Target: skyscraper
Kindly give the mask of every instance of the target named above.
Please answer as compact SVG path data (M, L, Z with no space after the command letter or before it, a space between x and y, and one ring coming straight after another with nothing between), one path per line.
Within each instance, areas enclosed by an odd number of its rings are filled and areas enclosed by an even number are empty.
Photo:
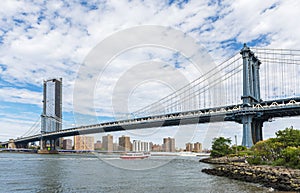
M175 146L175 138L170 138L170 152L175 152L176 151Z
M113 150L113 136L109 134L107 136L103 136L102 139L102 147L105 151L112 152Z
M186 151L191 152L193 151L193 144L191 143L187 143L186 146Z
M131 151L131 146L130 137L128 136L124 136L124 135L120 137L119 138L119 150L122 151L126 151L124 152L128 151Z
M52 79L44 81L43 102L43 114L41 115L42 119L42 123L41 128L42 133L57 131L61 130L62 126L61 122L62 118L62 80L61 78L59 79Z
M167 137L169 138L164 138L163 141L163 151L168 152L175 152L175 139L173 138Z
M61 130L62 128L62 78L58 79L51 79L44 81L43 90L43 112L41 116L41 133L47 133ZM48 140L41 142L41 149L45 149L46 143L50 143L51 149L55 149L56 146L60 146L62 141L62 139L57 140L54 139Z
M202 144L198 142L196 143L194 143L194 147L193 151L196 152L202 152Z
M137 152L149 152L151 150L152 146L150 142L143 142L139 140L133 140L132 149L132 151Z

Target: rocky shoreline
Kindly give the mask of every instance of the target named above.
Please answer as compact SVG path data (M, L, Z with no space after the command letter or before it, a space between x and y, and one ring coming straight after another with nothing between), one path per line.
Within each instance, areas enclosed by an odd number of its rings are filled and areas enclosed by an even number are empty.
M242 163L231 163L229 164L216 166L215 168L209 169L203 169L202 172L212 175L222 176L227 177L233 179L249 182L258 183L263 185L267 187L271 187L278 190L283 191L295 191L300 192L300 170L293 169L289 169L284 167L262 166L253 166L248 164Z
M245 163L247 158L248 157L240 157L237 156L233 157L224 157L214 158L210 158L210 157L199 160L199 162L207 163L212 164L226 164L238 162L239 163Z

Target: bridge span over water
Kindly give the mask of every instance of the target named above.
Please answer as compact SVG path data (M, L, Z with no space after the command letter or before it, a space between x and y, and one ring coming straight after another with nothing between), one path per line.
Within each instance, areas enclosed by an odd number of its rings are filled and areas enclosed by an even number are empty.
M254 48L255 53L245 45L240 52L210 71L188 85L158 101L136 112L132 113L132 118L65 129L61 128L62 113L61 104L61 91L62 87L61 80L54 79L44 82L44 105L42 117L41 132L34 135L26 136L2 143L6 147L12 142L18 147L24 147L27 143L35 141L50 141L53 145L58 138L77 135L150 128L194 124L199 124L213 122L233 121L243 125L243 134L242 145L250 147L255 143L263 139L263 123L271 119L279 117L300 116L300 82L299 78L300 72L300 50L293 50ZM208 81L209 77L214 76L217 72L221 74L221 78L213 82ZM212 97L219 97L216 103L211 104ZM50 101L48 96L55 96ZM55 148L55 145L50 146Z

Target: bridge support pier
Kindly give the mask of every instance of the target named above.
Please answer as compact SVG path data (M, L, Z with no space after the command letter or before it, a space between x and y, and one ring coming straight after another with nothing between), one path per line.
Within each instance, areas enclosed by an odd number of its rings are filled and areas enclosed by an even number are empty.
M243 127L243 132L242 145L247 147L248 148L253 146L252 129L252 124L253 116L249 115L248 116L244 116L242 119Z
M46 149L46 144L45 140L41 139L40 142L40 150L42 150Z
M56 141L57 140L53 139L45 140L41 139L40 144L40 150L37 152L40 154L58 154L58 152L55 147Z
M254 114L248 114L248 108L261 101L260 96L260 88L259 71L261 62L259 60L245 43L240 53L243 59L243 95L241 98L243 101L243 109L246 112L242 116L243 132L243 136L242 145L247 147L251 147L258 141L262 140L262 128L263 122L259 120L255 120Z
M252 123L252 136L253 142L254 144L258 142L259 141L263 140L262 133L263 121L257 120L253 120Z
M16 148L16 145L14 140L13 139L9 139L9 141L7 147L7 148L14 149Z
M262 133L263 121L259 120L255 120L253 117L253 115L247 115L242 118L243 128L243 134L242 145L248 147L248 148L253 146L253 145L259 141L263 140Z

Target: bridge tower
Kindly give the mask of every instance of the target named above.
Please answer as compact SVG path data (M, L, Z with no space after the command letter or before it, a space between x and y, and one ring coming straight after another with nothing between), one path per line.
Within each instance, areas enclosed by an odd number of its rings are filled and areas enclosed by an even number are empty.
M245 43L240 53L243 59L243 95L241 98L243 102L243 109L245 110L242 117L243 130L243 134L242 145L247 147L251 147L255 142L262 140L262 131L263 121L256 118L255 114L246 110L256 103L261 102L260 93L260 88L259 71L261 62L248 47L247 47Z
M48 132L60 131L62 128L62 78L58 79L51 79L44 81L43 90L43 112L41 116L41 122L42 120L41 129L42 138L41 141L41 150L55 150L55 146L59 143L59 140L55 139L47 139L43 137L43 134L50 133ZM47 145L48 143L48 149L46 149Z

